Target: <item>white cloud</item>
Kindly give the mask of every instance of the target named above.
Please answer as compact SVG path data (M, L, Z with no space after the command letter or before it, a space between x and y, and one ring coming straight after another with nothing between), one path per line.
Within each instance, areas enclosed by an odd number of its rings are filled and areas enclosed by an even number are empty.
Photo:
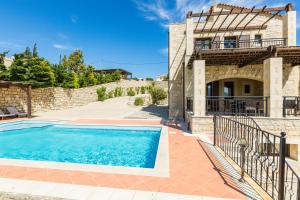
M211 5L218 3L222 3L235 5L240 6L251 7L255 6L258 7L262 7L265 5L269 6L284 5L287 3L283 0L274 1L268 0L252 0L249 6L249 0L151 0L131 0L135 3L138 10L141 11L146 20L152 21L156 21L165 28L169 26L166 26L170 23L180 22L183 21L188 11L199 12L202 10L208 10Z
M163 48L159 50L161 54L166 55L168 55L168 48Z
M62 33L58 33L57 35L59 38L63 40L68 39L68 36Z
M68 50L69 51L80 50L83 48L77 47L72 46L74 45L63 44L59 44L55 43L57 44L53 44L53 48L61 50Z
M72 17L71 15L71 21L73 24L77 24L78 20L79 20L78 16L73 15Z
M8 50L13 49L21 49L25 48L25 46L21 44L7 41L0 41L0 47Z

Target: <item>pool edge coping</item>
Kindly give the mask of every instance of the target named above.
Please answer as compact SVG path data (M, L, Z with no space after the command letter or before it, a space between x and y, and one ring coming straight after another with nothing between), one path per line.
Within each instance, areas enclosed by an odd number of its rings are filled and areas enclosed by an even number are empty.
M164 125L146 125L151 127L161 127L161 133L158 146L155 164L154 168L142 168L134 167L118 166L100 165L90 164L68 163L48 161L40 161L26 160L12 159L0 158L0 166L8 166L21 167L36 168L60 170L89 172L104 173L122 174L131 175L154 176L155 177L169 177L170 175L169 153L169 149L168 128ZM73 125L100 125L109 125L107 124L70 124ZM127 126L122 124L110 124L113 126ZM127 125L130 126L144 126L142 125ZM64 123L68 125L68 123Z

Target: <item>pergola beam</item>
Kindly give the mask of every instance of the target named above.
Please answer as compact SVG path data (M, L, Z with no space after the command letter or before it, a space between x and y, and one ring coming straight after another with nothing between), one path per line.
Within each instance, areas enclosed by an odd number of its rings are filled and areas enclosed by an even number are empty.
M210 30L211 31L218 20L221 15L221 14L223 10L223 8L222 8L220 13L217 17L215 21L214 19L214 22L211 27ZM227 14L227 16L228 16L228 15Z
M208 15L207 17L204 25L201 32L203 32L203 31L205 28L208 22L211 15ZM211 8L210 12L211 14L213 10Z
M261 29L261 26L248 26L245 30L244 27L240 27L234 28L236 27L226 28L217 28L210 30L211 29L206 29L202 31L203 30L197 30L193 32L196 33L202 33L217 32L232 31L246 30L250 30ZM266 29L267 28L266 24L263 28L262 26L262 29Z
M240 24L247 18L250 13L251 13L253 12L248 12L238 23L235 27L235 28L239 27ZM254 7L250 10L252 11L256 8Z
M197 22L196 26L194 31L196 31L201 20L202 16L202 15L204 11L202 9L202 11Z
M276 16L278 16L278 14L282 11L277 11L276 13L272 15L269 19L264 22L261 26L262 27L265 25L272 19Z
M240 8L244 10L242 12L239 10L233 11L231 14L230 11L225 11L221 13L220 11L214 12L208 12L202 13L202 17L209 16L227 15L232 14L248 14L252 13L256 14L257 13L263 14L274 15L271 13L279 11L287 11L291 10L291 6L287 6L291 4L287 4L286 6L278 7L267 8L263 10L264 9L254 9ZM199 17L200 15L200 13L193 13L192 12L191 17Z

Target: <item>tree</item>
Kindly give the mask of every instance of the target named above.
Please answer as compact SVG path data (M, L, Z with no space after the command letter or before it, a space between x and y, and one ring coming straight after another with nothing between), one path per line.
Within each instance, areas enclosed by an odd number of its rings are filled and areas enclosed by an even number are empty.
M75 73L79 73L83 72L85 67L84 65L83 54L81 50L76 50L72 53L71 53L68 59L68 63L70 70L70 71L74 71Z
M32 84L34 86L39 87L54 86L55 81L55 77L52 69L47 61L41 59L35 65L31 67L29 73L30 75L29 80L28 82Z
M6 72L6 68L4 64L4 59L8 53L8 51L0 53L0 73L4 72L5 70Z
M36 87L40 87L53 86L55 81L55 77L53 71L53 70L50 65L50 63L43 58L38 57L37 53L36 44L35 47L35 57L33 57L31 52L29 48L27 47L23 53L17 54L14 55L15 58L10 68L9 67L10 76L10 80L15 81L32 83L31 84Z
M26 47L24 54L24 57L29 58L31 58L32 57L32 53L29 47Z
M33 57L38 57L37 46L35 42L33 49Z

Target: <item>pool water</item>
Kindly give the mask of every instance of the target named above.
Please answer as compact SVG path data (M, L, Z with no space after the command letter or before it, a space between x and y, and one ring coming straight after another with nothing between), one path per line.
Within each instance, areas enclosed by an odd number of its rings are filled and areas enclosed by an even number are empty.
M161 127L136 127L102 126L92 126L66 125L48 122L28 122L19 122L0 124L0 158L43 161L48 161L72 163L93 164L100 165L123 166L146 168L154 168L161 130Z

